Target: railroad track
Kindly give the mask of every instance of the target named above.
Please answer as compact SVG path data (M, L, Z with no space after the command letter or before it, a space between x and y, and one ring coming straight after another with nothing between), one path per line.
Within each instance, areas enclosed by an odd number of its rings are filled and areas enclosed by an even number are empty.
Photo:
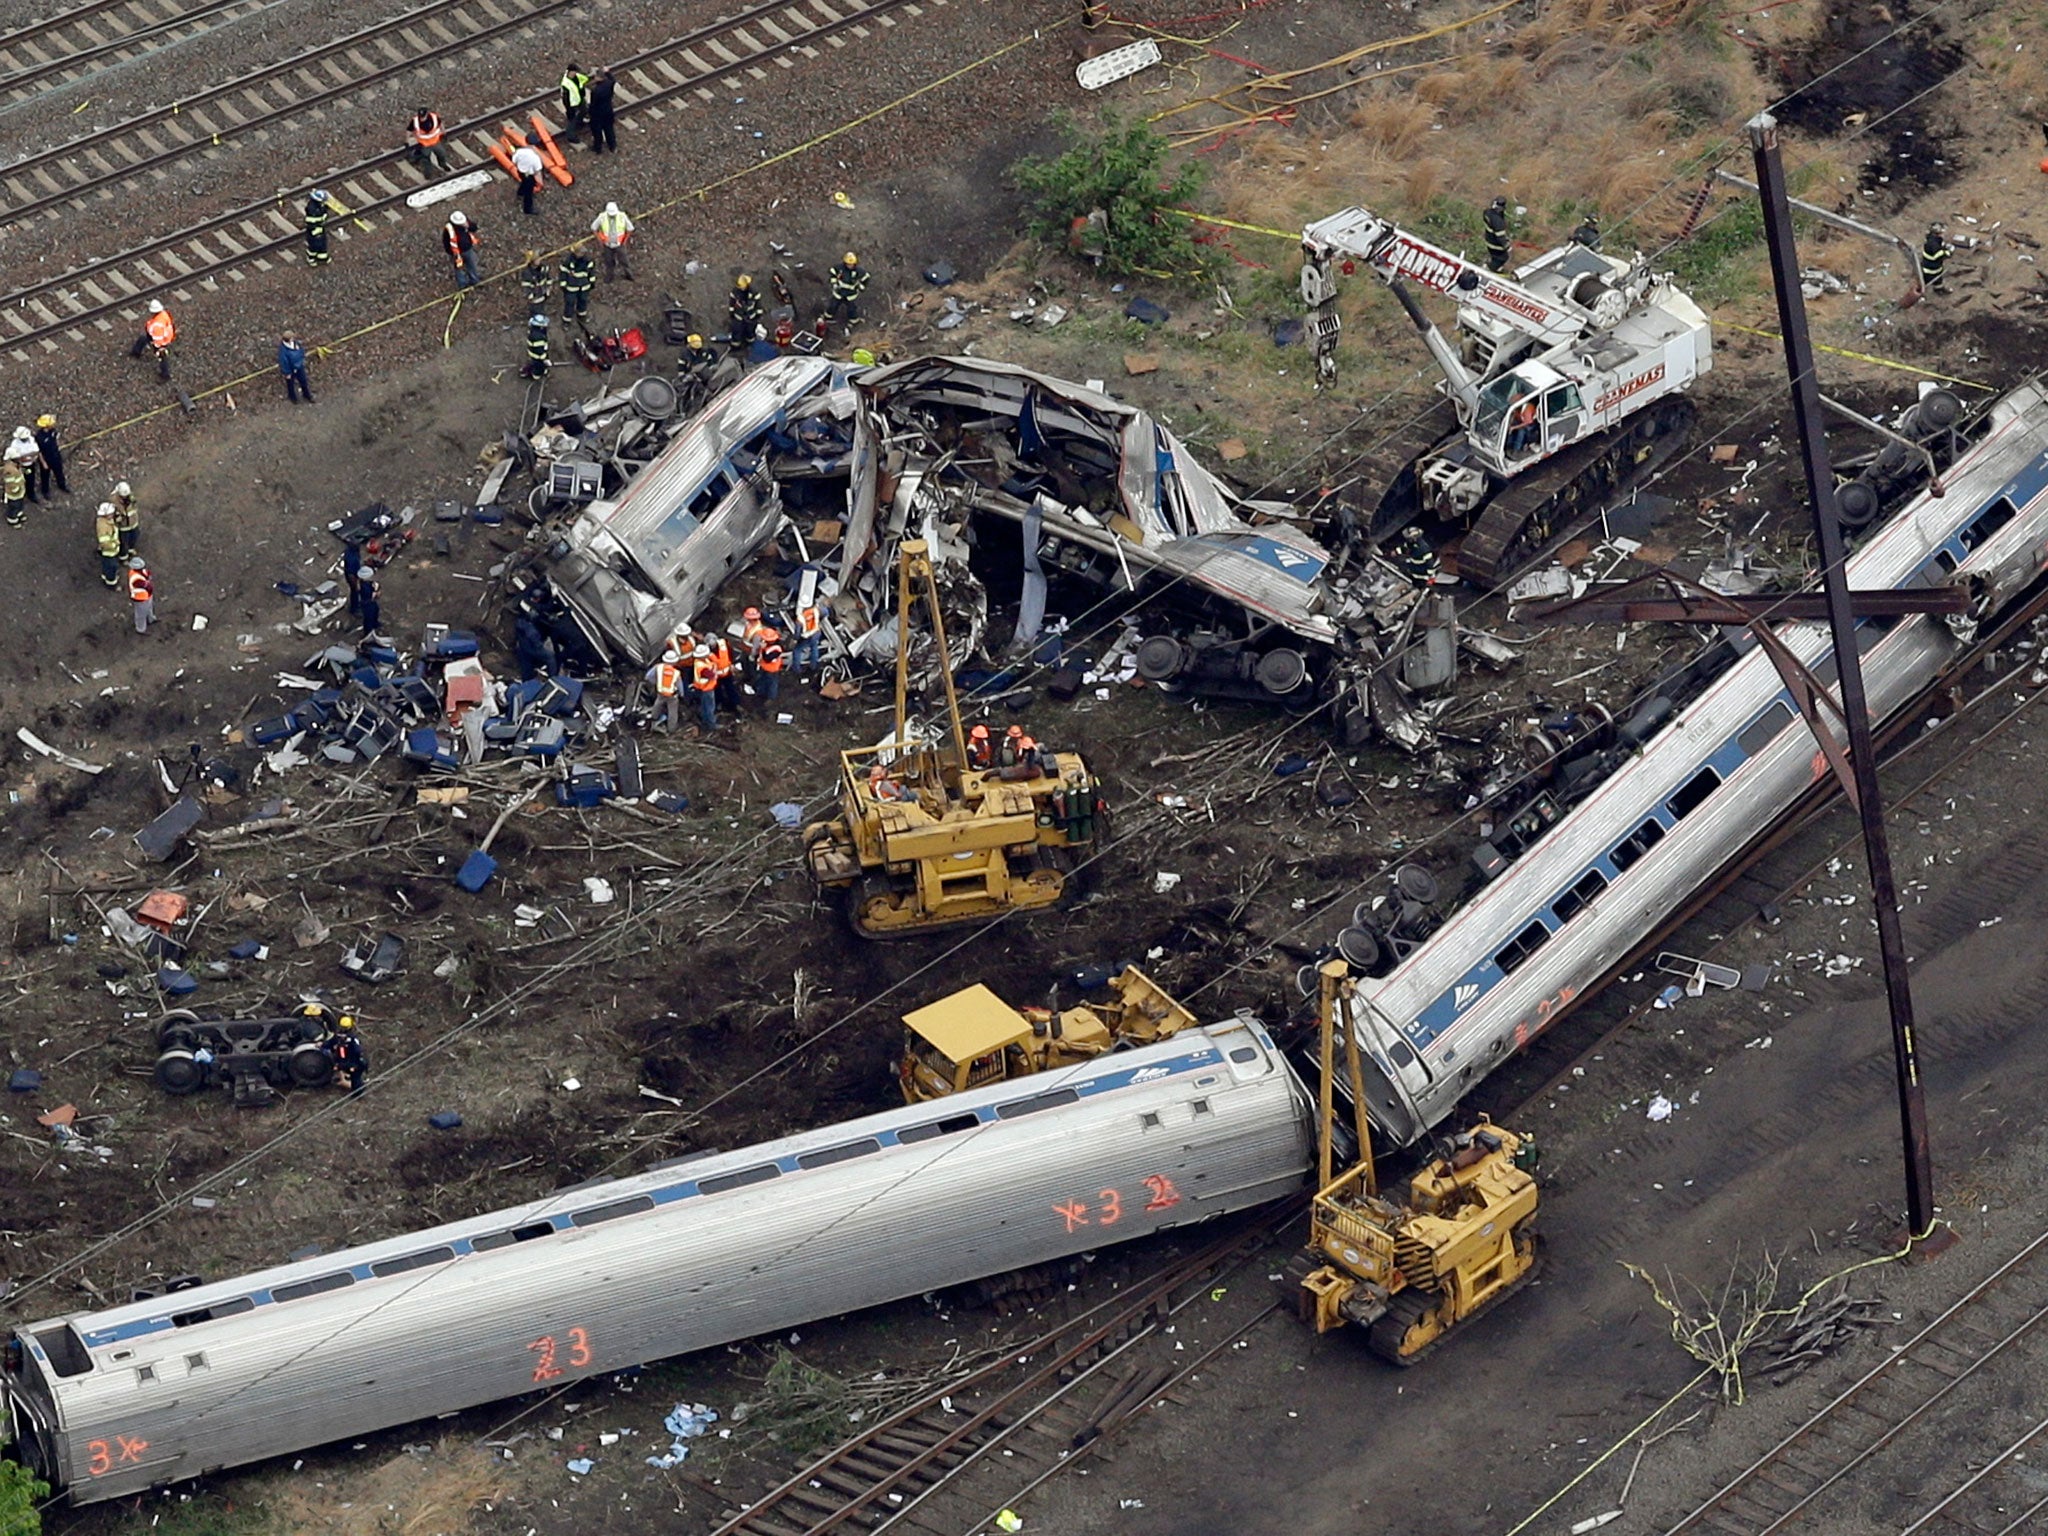
M87 3L0 35L0 105L21 101L105 67L256 14L279 2L276 0L91 0Z
M133 330L149 297L167 295L183 302L250 267L261 272L302 257L301 188L231 210L0 296L0 351L23 363L97 333ZM770 0L679 35L615 65L618 113L659 118L666 110L715 102L721 82L762 79L769 67L792 68L830 48L944 8L949 0ZM352 219L396 224L406 213L406 197L430 182L407 163L402 149L364 158L318 178L351 212L329 226L335 239L350 239ZM451 127L443 146L454 174L496 166L486 148L503 122L555 104L554 92L526 96ZM406 72L421 60L412 57L352 84L350 90ZM558 9L583 0L534 0L520 25L529 24L540 9ZM18 167L0 171L0 188L13 189ZM139 162L124 168L124 178L150 168ZM513 0L471 0L487 9ZM183 146L164 152L172 160L188 152ZM305 108L305 99L279 116Z
M1876 1491L1917 1502L1934 1490L1902 1487L1898 1479L1884 1477L1882 1454L1966 1387L1989 1392L1999 1366L2012 1366L2021 1374L2006 1389L2025 1392L2026 1369L2039 1367L2021 1347L2048 1340L2048 1232L2043 1234L1670 1528L1665 1536L1697 1531L1732 1536L1774 1536L1804 1518L1843 1514L1842 1498ZM1994 1520L1961 1528L1986 1533L2017 1528L2048 1503L2039 1493L2038 1472L2030 1485L2015 1479L2028 1446L2048 1430L2048 1422L2037 1424L1980 1471L1956 1478L1956 1486L1922 1510L1906 1514L1910 1533L1978 1511L1996 1511ZM2028 1513L2009 1525L2015 1499ZM1960 1474L1965 1456L1943 1458ZM1816 1508L1827 1495L1830 1508Z
M242 137L253 135L426 64L479 50L580 4L582 0L430 0L412 9L246 73L196 95L173 101L0 167L0 215L15 220L45 213ZM407 107L393 112L393 138L398 136ZM597 0L598 9L610 9L609 0Z
M1264 1268L1264 1248L1305 1211L1305 1201L1289 1200L1128 1290L927 1394L829 1451L743 1509L727 1511L712 1536L820 1536L829 1531L950 1533L983 1530L990 1518L1087 1456L1275 1312L1282 1303L1234 1303L1235 1310L1219 1317L1217 1307L1232 1307L1227 1280L1249 1262ZM1208 1345L1197 1351L1187 1339L1199 1315Z

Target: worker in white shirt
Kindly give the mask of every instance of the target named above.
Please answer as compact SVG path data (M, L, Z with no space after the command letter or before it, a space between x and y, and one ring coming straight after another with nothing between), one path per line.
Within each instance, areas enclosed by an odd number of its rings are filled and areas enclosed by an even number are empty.
M522 143L513 151L512 160L513 168L518 178L518 192L524 213L528 215L537 214L535 199L545 167L542 155L529 136L527 142Z

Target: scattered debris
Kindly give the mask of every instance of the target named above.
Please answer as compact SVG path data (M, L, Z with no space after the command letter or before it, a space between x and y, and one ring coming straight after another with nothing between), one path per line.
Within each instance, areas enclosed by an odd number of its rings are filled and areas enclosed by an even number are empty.
M717 1412L700 1403L687 1405L679 1404L663 1420L663 1428L671 1437L670 1449L666 1453L645 1458L648 1465L665 1471L681 1464L688 1458L690 1448L687 1442L703 1435L720 1418Z

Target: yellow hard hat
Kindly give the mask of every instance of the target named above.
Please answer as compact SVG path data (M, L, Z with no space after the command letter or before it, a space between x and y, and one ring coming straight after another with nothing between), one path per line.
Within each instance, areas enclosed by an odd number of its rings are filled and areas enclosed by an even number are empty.
M36 426L40 428L50 428L56 426L57 422L55 415L46 413L37 418Z
M693 350L702 348L704 345L703 336L693 333L686 337L686 345Z
M735 286L737 289L744 290L750 289L752 285L752 280L750 276L746 274L742 274L735 280Z
M356 1027L356 1022L352 1015L343 1014L336 1022L336 1029L345 1031L352 1030Z
M858 257L856 253L852 251L847 251L843 258L843 264L850 267L858 265Z

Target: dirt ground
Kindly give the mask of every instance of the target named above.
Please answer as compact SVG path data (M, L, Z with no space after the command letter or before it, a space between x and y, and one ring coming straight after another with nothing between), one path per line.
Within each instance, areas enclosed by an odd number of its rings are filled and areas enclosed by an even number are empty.
M480 775L467 814L413 805L398 767L267 775L227 734L294 702L276 680L330 640L290 632L300 606L276 584L317 585L339 558L327 522L370 501L423 508L473 496L480 452L517 413L513 298L442 335L440 311L315 365L320 405L288 409L261 385L85 444L73 461L74 498L8 538L16 616L0 719L107 768L94 778L9 747L6 1065L43 1071L40 1094L11 1097L0 1152L0 1250L17 1318L118 1298L149 1277L238 1269L489 1209L695 1147L736 1144L890 1105L898 1015L971 974L1020 999L1075 961L1138 959L1201 1010L1293 1008L1292 975L1386 862L1452 836L1475 755L1425 763L1374 749L1346 758L1309 726L1134 689L1026 714L1040 737L1085 751L1118 802L1121 835L1093 905L937 945L857 947L807 888L771 802L823 803L836 751L877 734L876 694L839 704L787 690L788 727L756 714L718 743L648 738L648 778L693 802L666 827L615 809L516 813L493 845L503 873L481 898L449 878L516 790L508 771ZM1025 1511L1032 1531L1261 1531L1372 1522L1389 1531L1507 1530L1693 1374L1625 1260L1711 1286L1738 1254L1777 1253L1800 1285L1873 1253L1896 1220L1885 1050L1871 959L1841 978L1815 977L1809 952L1869 954L1863 926L1817 900L1740 947L1783 968L1775 986L1656 1013L1526 1121L1548 1148L1547 1275L1475 1336L1397 1380L1341 1336L1314 1345L1283 1319L1084 1478L1066 1479ZM884 341L896 354L965 349L1110 383L1205 451L1241 439L1240 481L1299 495L1337 481L1370 432L1357 407L1390 387L1419 402L1413 337L1362 280L1348 297L1344 385L1318 395L1305 350L1272 345L1270 324L1290 312L1288 242L1235 232L1223 297L1158 289L1174 318L1153 330L1120 318L1127 294L1024 246L1002 167L1050 144L1043 109L1071 100L1072 34L1052 33L994 71L818 152L786 174L790 212L749 191L717 203L664 275L700 313L769 239L867 251L894 308ZM940 1297L657 1368L540 1406L515 1402L317 1452L145 1506L165 1531L560 1532L692 1529L883 1393L906 1388L971 1341L1034 1326L1041 1313L976 1309ZM1898 57L1835 75L1787 121L1806 196L1880 217L1911 239L1936 218L1961 237L1950 295L1899 311L1907 276L1893 252L1816 233L1808 256L1852 285L1813 302L1817 340L1985 385L2007 385L2038 361L2038 17L2012 5L1930 11ZM2040 1223L2024 1085L2042 1068L2022 1016L2048 911L1999 873L2037 856L2024 731L1946 806L1900 824L1900 864L1927 856L1915 923L1943 1204L1976 1208L1964 1245L1935 1266L1878 1270L1871 1282L1911 1324ZM1221 210L1278 229L1359 199L1420 219L1514 174L1539 244L1590 191L1554 144L1523 162L1455 91L1434 107L1448 138L1388 139L1389 80L1370 97L1201 144ZM99 930L99 910L164 885L193 898L197 1005L232 1013L323 989L361 1013L377 1076L361 1101L299 1096L263 1114L158 1094L148 1077L157 989ZM1658 488L1678 505L1643 552L1694 567L1741 541L1796 567L1803 547L1781 372L1754 251L1733 257L1700 441L1738 445L1733 463L1698 454ZM1708 8L1693 147L1883 36L1891 10L1801 0L1757 14ZM1294 3L1247 8L1232 29L1113 93L1126 110L1152 110L1275 71L1452 19L1434 9ZM1486 608L1480 620L1532 645L1519 668L1466 683L1458 718L1475 739L1550 704L1625 694L1694 636L1526 635ZM384 622L406 644L433 621L478 630L495 661L510 649L490 578L524 536L516 523L422 536L388 569ZM1647 1456L1621 1532L1648 1528L1813 1393L1772 1388ZM85 511L120 476L140 492L161 621L143 638L96 580ZM189 857L151 867L129 841L194 743L244 775ZM1546 103L1624 67L1620 44L1516 48L1518 30L1557 22L1516 7L1469 53L1445 43L1437 74L1522 56ZM716 1405L731 1432L674 1475L643 1466L675 1401ZM345 941L389 929L410 942L406 976L378 990L351 985L334 963ZM1865 405L1904 398L1912 378L1836 352L1827 388ZM959 266L970 322L942 336L917 269L940 255ZM311 824L283 835L219 836L252 805L281 794ZM1533 1530L1609 1509L1621 1478L1609 1462ZM1076 314L1049 333L1009 320L1036 282ZM35 1114L76 1103L90 1148L54 1148ZM43 399L81 359L60 355L9 380ZM1638 245L1672 234L1681 193L1636 213ZM1090 1265L1077 1298L1148 1261L1120 1251ZM674 122L679 181L718 157ZM763 562L721 595L726 616L774 582ZM133 1509L60 1516L55 1530L113 1531ZM519 925L520 904L557 909L572 931ZM1681 1103L1668 1124L1642 1117L1651 1090ZM266 961L221 958L242 937L269 944ZM1331 806L1315 790L1341 777L1358 796ZM617 901L593 905L585 876L613 881ZM1413 182L1428 158L1446 161L1440 188ZM1127 375L1129 352L1158 354L1158 372ZM651 319L646 291L609 311ZM817 212L843 183L855 208ZM1291 752L1316 771L1276 777Z

